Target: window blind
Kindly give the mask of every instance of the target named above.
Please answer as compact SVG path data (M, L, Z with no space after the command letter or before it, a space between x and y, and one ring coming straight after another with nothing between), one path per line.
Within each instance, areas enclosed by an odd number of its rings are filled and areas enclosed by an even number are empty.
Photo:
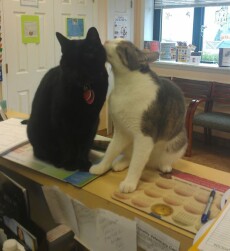
M170 8L190 7L198 7L215 6L219 6L230 5L230 0L155 0L155 9Z

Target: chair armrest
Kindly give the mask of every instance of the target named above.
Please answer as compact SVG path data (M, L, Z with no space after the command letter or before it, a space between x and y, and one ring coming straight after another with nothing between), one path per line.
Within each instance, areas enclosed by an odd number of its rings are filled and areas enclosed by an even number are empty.
M202 103L210 101L210 99L208 98L201 98L199 99L193 99L190 103L187 109L185 121L186 128L188 133L190 132L191 134L192 128L192 123L194 115L198 106Z
M199 99L193 99L190 103L187 109L185 121L185 125L187 133L188 139L188 146L186 152L186 156L191 156L192 137L193 125L193 119L195 112L197 108L201 103L207 102L211 99L207 98L201 98ZM205 110L206 112L206 109Z
M202 98L200 99L193 99L190 103L187 109L186 120L187 123L187 119L193 118L197 108L201 103L208 102L212 100L209 98ZM206 108L204 111L206 112Z

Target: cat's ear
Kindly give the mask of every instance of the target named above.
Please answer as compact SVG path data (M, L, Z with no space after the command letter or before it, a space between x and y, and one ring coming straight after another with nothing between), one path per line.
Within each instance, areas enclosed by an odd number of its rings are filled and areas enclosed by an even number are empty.
M56 32L56 36L61 46L61 50L63 54L65 50L65 47L66 49L69 43L69 39L68 39L60 33L58 32Z
M120 47L119 45L117 48L118 55L119 55L121 60L125 66L126 66L131 70L135 70L139 69L145 65L149 64L148 63L156 61L159 57L159 53L157 52L142 51L138 49L135 45L129 42L123 42Z
M85 38L93 43L101 43L101 42L98 31L97 30L95 27L91 27L88 31L86 36L87 37Z
M142 50L142 54L139 60L141 61L139 62L147 63L157 61L155 60L159 59L159 52L153 51L148 51L144 50L143 52Z
M126 43L126 42L122 44L126 46L118 46L117 48L117 52L123 64L129 68L131 70L136 70L141 68L142 62L140 61L140 57L142 57L142 52L136 47L131 43Z

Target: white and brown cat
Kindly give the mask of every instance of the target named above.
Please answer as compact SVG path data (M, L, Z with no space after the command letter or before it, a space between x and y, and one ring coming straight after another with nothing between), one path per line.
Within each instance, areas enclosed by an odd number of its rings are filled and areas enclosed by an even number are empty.
M111 64L114 75L114 88L111 93L109 99L109 109L114 126L114 135L102 161L98 165L93 165L90 169L90 173L97 174L101 174L107 171L111 168L115 171L120 171L128 167L128 172L126 178L120 183L120 191L126 193L134 191L137 186L143 170L145 167L157 168L164 173L172 171L172 163L182 157L187 147L187 138L184 124L185 118L185 109L184 98L181 92L173 83L166 79L158 77L150 68L147 62L145 53L141 51L130 42L123 40L113 40L105 43L105 47L108 61Z

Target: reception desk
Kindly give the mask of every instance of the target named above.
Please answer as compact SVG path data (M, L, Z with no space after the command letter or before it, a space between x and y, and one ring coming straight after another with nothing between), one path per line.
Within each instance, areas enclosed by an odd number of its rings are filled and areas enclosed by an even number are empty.
M68 183L60 181L56 179L35 171L31 169L15 163L0 156L0 162L1 170L10 171L43 185L53 186L53 185L57 186L67 194L83 203L90 208L101 208L109 210L115 213L126 217L133 220L136 217L149 224L180 242L180 250L183 251L187 250L192 246L194 235L190 232L184 230L147 214L134 208L112 199L111 194L118 188L119 184L125 177L126 171L118 172L109 172L86 185L83 188L79 189ZM183 160L179 160L174 166L174 168L198 176L227 185L230 185L230 173L227 173L204 166Z

